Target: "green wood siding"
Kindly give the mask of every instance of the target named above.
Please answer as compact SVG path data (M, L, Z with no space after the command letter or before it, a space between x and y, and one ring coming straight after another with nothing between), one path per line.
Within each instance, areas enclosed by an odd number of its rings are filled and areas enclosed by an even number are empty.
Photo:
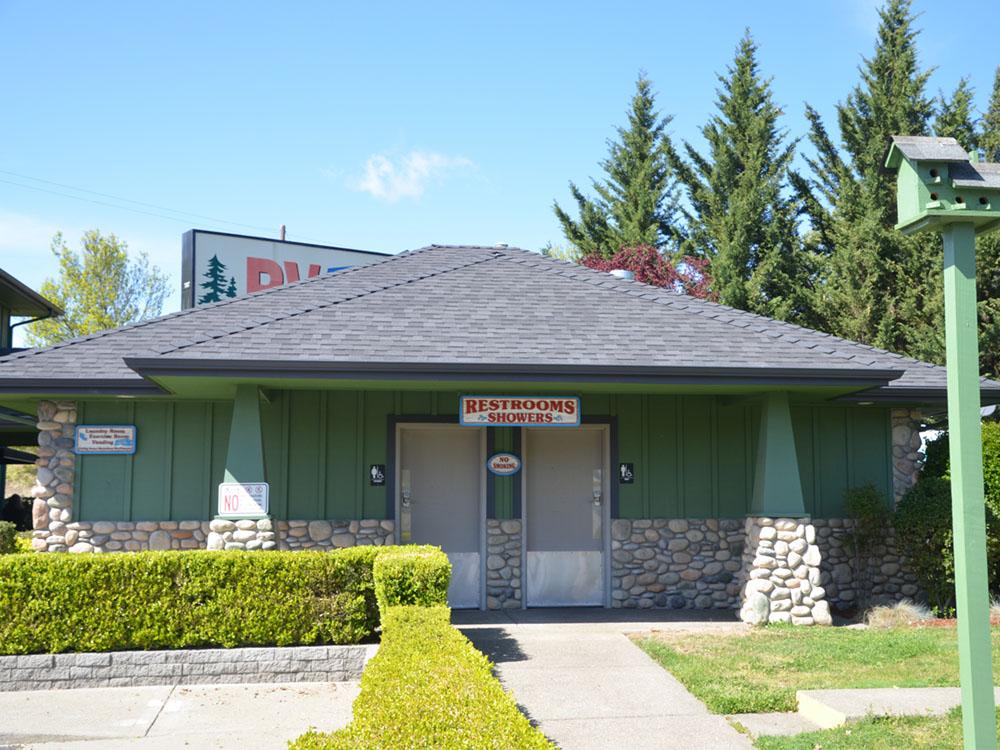
M618 461L635 463L635 484L618 486L619 516L633 518L666 517L742 517L750 506L760 409L753 402L701 396L583 394L583 418L611 418L616 422ZM366 475L370 464L388 464L388 418L393 415L417 417L458 415L458 392L337 391L273 391L261 405L265 467L270 488L272 513L278 518L309 519L385 518L387 504L386 487L371 487ZM180 520L212 518L218 482L222 481L232 410L231 402L215 401L96 400L80 403L81 424L136 423L138 430L136 456L86 456L77 458L76 515L81 520ZM847 488L871 482L889 497L891 485L890 419L888 409L825 405L793 405L792 417L807 512L817 517L843 516L843 493ZM514 514L514 478L492 479L495 517L509 518ZM496 428L493 437L495 451L514 449L513 429Z

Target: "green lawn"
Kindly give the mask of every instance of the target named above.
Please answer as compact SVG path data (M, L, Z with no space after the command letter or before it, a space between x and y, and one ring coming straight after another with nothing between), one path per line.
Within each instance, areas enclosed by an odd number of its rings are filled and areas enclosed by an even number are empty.
M901 628L889 630L773 626L740 634L655 633L634 637L635 642L669 671L716 714L797 711L795 691L801 689L891 687L954 686L958 685L957 638L955 628ZM994 678L1000 674L1000 628L993 628Z
M945 717L925 717L871 718L843 727L786 737L760 737L755 746L761 750L898 750L903 747L909 750L961 750L962 746L960 709L956 709ZM1000 713L998 713L998 725L1000 725Z

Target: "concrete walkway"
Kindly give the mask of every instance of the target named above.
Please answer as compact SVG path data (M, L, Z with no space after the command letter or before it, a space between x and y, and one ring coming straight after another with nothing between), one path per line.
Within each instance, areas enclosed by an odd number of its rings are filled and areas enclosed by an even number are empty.
M752 748L748 738L731 727L722 716L712 714L675 679L631 642L624 633L663 630L731 631L742 628L731 612L699 616L706 619L691 621L691 613L590 609L536 609L501 612L455 611L452 620L469 639L495 663L498 676L530 719L564 750L588 750L602 748L710 750Z
M0 748L37 748L41 750L173 750L177 748L203 749L276 750L287 748L287 742L312 727L328 732L350 723L352 703L360 688L356 682L333 683L287 683L99 688L39 691L0 692Z

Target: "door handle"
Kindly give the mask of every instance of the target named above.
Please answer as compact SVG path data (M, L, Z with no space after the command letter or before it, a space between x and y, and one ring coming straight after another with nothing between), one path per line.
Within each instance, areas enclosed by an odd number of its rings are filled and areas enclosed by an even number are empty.
M412 526L411 505L412 501L411 474L410 470L406 469L401 469L400 494L400 542L409 542L412 538Z
M593 472L592 495L592 538L599 539L601 535L602 519L603 473L602 469L595 469Z

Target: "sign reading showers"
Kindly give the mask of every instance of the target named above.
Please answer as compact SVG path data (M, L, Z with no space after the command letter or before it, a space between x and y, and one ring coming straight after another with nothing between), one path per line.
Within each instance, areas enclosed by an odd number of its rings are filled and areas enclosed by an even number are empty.
M539 427L576 426L580 425L580 399L575 397L523 396L462 396L460 403L460 424L467 426L534 426Z

